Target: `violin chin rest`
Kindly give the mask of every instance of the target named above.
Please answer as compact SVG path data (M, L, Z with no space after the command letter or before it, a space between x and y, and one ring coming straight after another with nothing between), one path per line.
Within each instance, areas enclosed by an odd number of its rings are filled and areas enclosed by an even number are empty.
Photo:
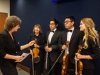
M34 63L38 63L40 61L40 57L34 57L33 60Z

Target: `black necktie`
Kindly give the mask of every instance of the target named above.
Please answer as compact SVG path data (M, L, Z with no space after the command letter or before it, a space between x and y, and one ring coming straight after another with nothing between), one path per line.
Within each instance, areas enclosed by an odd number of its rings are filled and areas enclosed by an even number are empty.
M68 30L68 32L72 32L72 30Z

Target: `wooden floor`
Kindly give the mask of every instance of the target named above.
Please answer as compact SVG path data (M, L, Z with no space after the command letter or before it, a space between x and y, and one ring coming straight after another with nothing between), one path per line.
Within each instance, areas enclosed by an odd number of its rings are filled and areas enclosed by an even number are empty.
M18 73L18 75L29 75L29 73L17 67ZM0 75L3 75L1 72L0 70Z

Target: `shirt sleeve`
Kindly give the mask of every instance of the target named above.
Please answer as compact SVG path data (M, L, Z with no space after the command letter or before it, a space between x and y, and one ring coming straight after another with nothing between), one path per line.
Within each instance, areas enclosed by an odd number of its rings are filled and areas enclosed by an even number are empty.
M89 40L92 48L92 52L93 52L90 56L94 59L99 58L100 54L99 47L97 43L96 41L96 44L93 40Z

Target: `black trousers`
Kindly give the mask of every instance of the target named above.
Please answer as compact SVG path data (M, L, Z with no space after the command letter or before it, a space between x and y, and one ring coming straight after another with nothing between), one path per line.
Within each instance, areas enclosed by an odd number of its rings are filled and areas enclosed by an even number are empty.
M17 67L10 64L9 66L7 65L8 66L1 65L1 71L3 75L18 75L18 73L16 68Z
M75 64L73 64L70 62L69 61L69 65L68 74L71 75L75 75Z

